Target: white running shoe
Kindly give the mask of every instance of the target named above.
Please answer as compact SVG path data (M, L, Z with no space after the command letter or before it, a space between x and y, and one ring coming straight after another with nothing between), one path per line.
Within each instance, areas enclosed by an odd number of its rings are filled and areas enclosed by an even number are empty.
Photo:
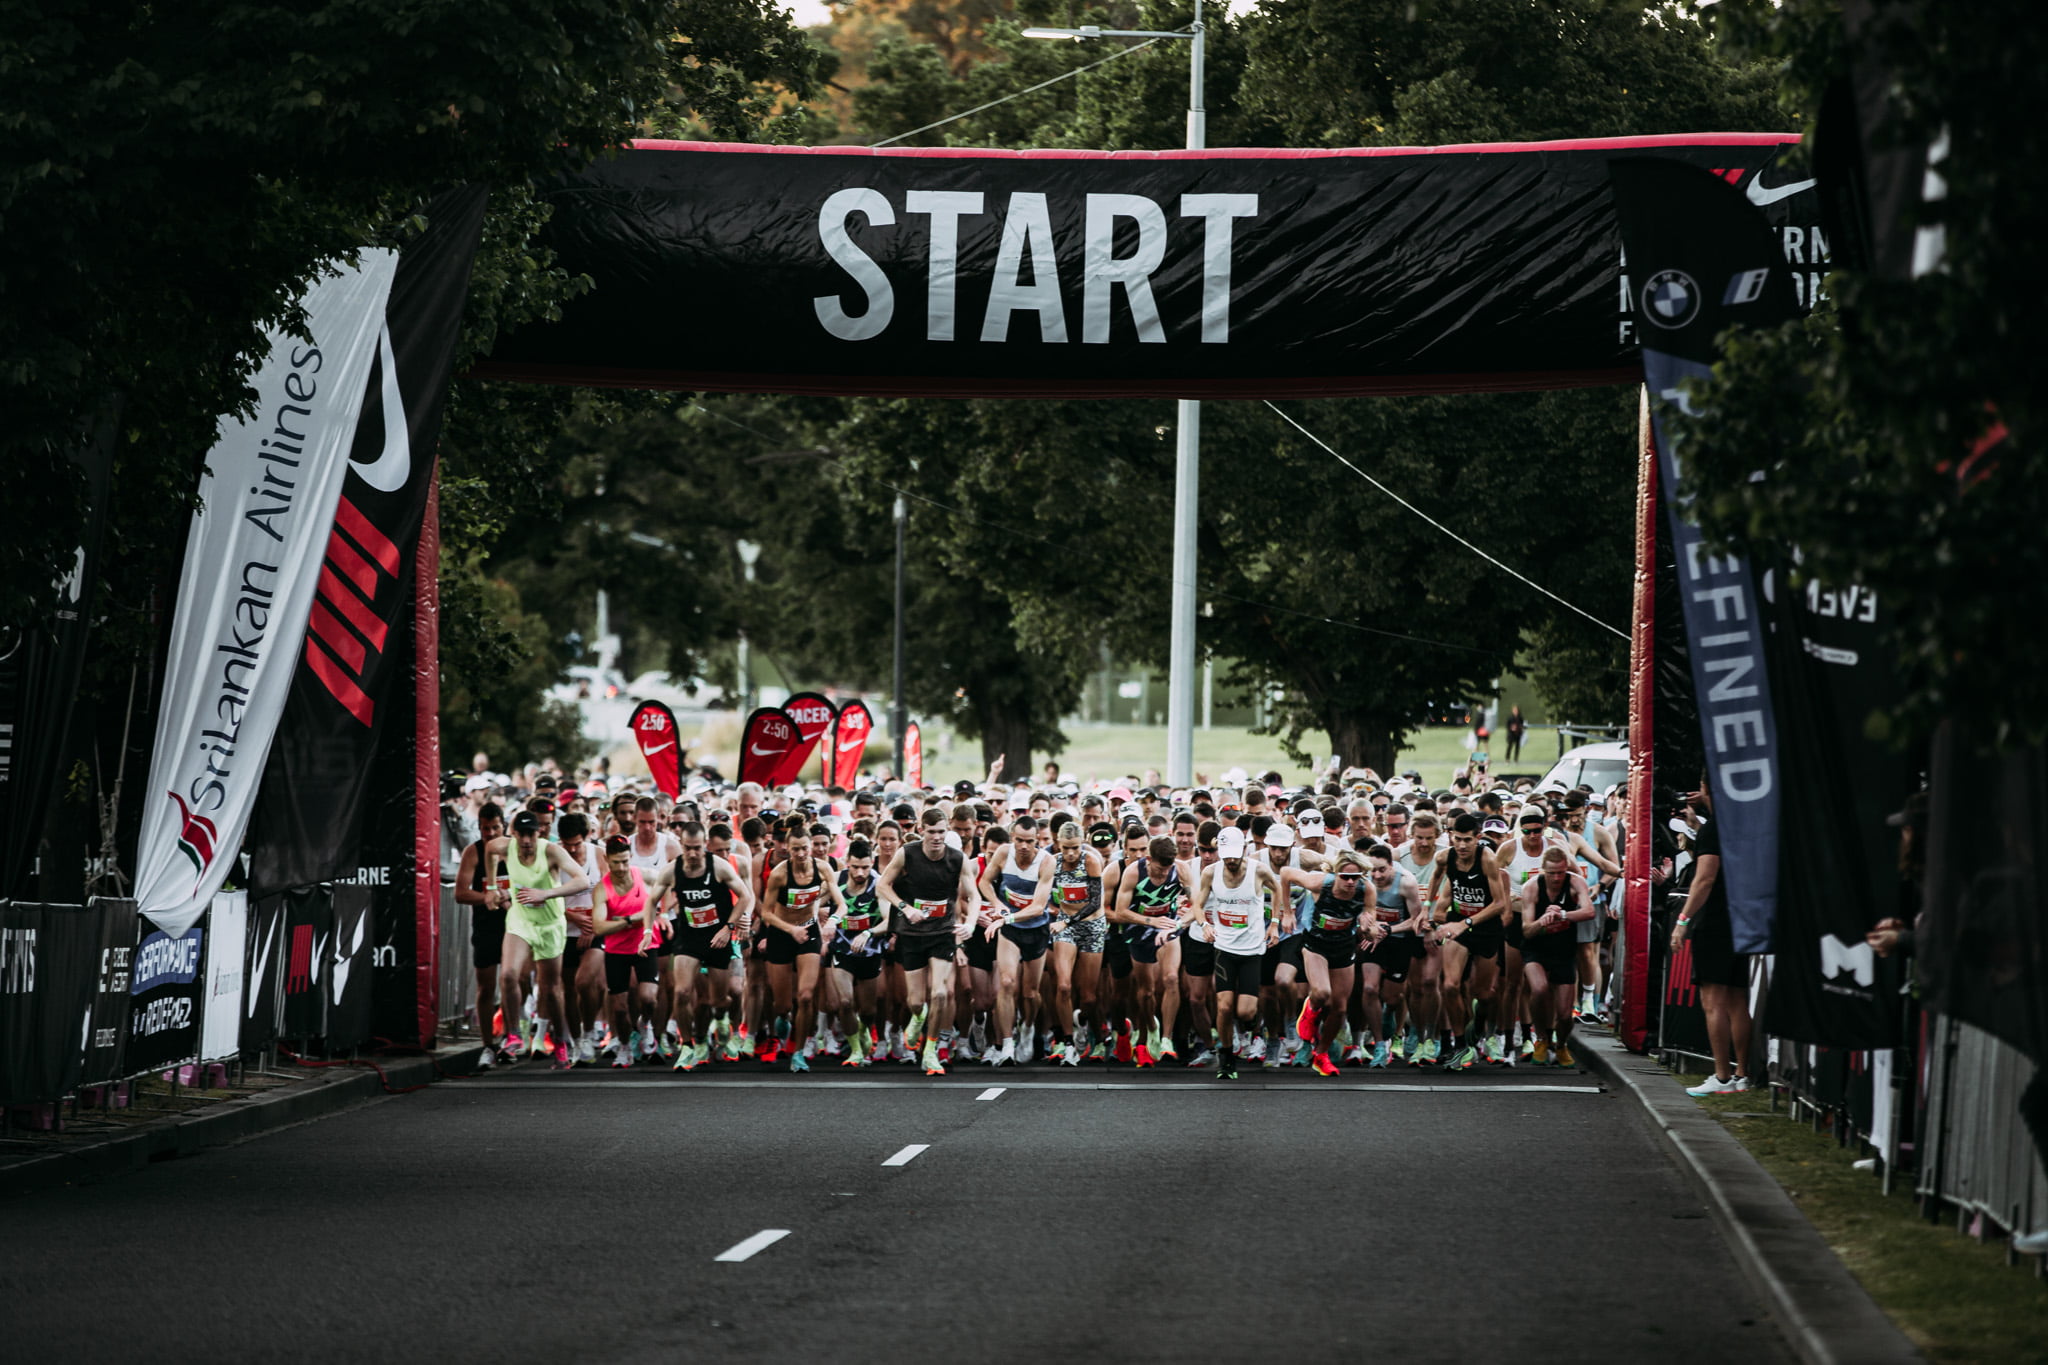
M1034 1055L1034 1038L1036 1030L1032 1028L1025 1028L1016 1037L1015 1061L1017 1065L1028 1065L1032 1060Z
M1244 1061L1248 1063L1259 1063L1265 1060L1267 1053L1266 1041L1262 1035L1253 1038L1248 1046L1242 1050L1241 1055Z
M1736 1092L1748 1089L1747 1081L1739 1077L1732 1076L1724 1081L1710 1074L1700 1084L1688 1088L1686 1094L1697 1097Z
M1000 1045L990 1050L986 1058L989 1065L996 1067L1016 1064L1016 1053L1013 1039L1004 1039Z

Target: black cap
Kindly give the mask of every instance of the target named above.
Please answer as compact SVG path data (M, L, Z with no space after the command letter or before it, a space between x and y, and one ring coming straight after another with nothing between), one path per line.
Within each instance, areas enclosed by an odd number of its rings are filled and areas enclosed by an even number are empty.
M539 823L535 813L523 810L514 816L511 824L511 828L514 834L537 834L539 830Z
M956 797L969 796L974 795L977 790L976 785L972 780L962 779L954 784L953 790Z

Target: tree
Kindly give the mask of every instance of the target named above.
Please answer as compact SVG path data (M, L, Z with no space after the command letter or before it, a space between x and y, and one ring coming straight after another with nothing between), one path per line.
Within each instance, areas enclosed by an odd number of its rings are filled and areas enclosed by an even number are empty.
M1796 545L1802 558L1799 580L1873 588L1886 606L1906 696L1896 711L1871 718L1877 730L1902 741L1925 737L1942 716L1968 716L1998 744L2035 743L2048 736L2048 644L2028 624L2048 553L2039 529L2048 513L2048 474L2029 459L2040 425L2039 357L2048 351L2039 302L2048 286L2037 245L2048 228L2048 199L2035 174L2044 154L2040 70L2048 39L2035 8L2010 0L1971 6L1876 4L1862 56L1892 93L1890 122L1867 131L1872 154L1913 156L1944 139L1946 198L1921 206L1900 230L1939 225L1946 245L1940 269L1911 279L1884 275L1867 262L1840 260L1826 282L1828 301L1807 320L1764 333L1730 335L1713 380L1694 395L1705 420L1680 422L1700 523L1720 543ZM1831 82L1846 78L1852 49L1837 5L1791 0L1781 8L1730 15L1731 38L1784 71L1786 108L1810 119ZM1847 138L1854 130L1822 122L1818 136Z

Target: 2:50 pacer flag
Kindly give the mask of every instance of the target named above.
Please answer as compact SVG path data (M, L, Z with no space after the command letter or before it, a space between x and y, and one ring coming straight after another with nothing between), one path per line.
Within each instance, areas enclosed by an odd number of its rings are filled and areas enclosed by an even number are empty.
M682 755L676 719L668 706L659 701L650 700L641 702L631 717L630 728L657 786L673 800L680 796L680 767Z
M839 708L833 725L831 747L826 759L826 782L828 786L852 787L858 778L860 765L873 729L873 717L868 707L858 699L851 699Z
M272 328L269 355L251 380L258 397L252 418L224 417L200 481L200 504L192 516L176 605L140 835L136 895L140 913L175 940L197 924L237 857L304 642L329 540L396 265L395 252L373 248L309 286L303 300L308 341Z
M360 848L378 765L372 758L388 725L413 725L410 689L403 686L412 658L413 575L439 568L415 563L467 288L487 198L483 187L462 187L440 195L427 209L428 228L400 254L339 502L325 546L307 637L264 774L263 799L253 821L251 888L255 894L328 880L398 860L411 849Z
M743 726L737 772L738 781L758 783L767 786L775 785L776 776L791 753L798 751L801 741L795 722L781 708L761 707L752 712Z

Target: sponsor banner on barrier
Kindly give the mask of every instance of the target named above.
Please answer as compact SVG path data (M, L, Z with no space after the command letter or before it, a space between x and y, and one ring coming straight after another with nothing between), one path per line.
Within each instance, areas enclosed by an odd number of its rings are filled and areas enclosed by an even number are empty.
M303 295L308 341L279 330L269 332L270 353L250 382L257 396L251 417L225 416L201 477L198 507L191 520L164 678L137 860L136 895L141 913L175 937L199 922L240 847L301 652L331 530L395 264L394 252L366 249L359 265L316 280Z
M281 1035L288 931L285 896L275 895L249 901L244 958L244 981L239 1033L240 1047L253 1051L267 1046Z
M1635 309L1617 305L1622 268L1605 168L1615 155L1663 158L1718 175L1805 242L1819 207L1810 180L1771 168L1789 134L1703 134L1423 148L1129 152L818 148L643 142L542 191L553 212L542 234L561 268L596 282L555 321L504 335L479 375L549 381L822 393L1228 398L1494 390L1624 382L1638 375ZM716 328L671 326L675 317L718 318ZM1818 260L1799 277L1810 291L1827 269Z
M90 1030L100 944L100 918L82 906L0 903L0 1103L39 1103L58 1099L77 1084Z
M174 937L144 920L139 925L141 935L132 960L130 977L131 1011L126 1063L133 1072L155 1071L198 1060L206 931L203 922Z
M336 511L328 536L305 641L264 774L263 797L253 819L251 884L257 893L336 878L373 857L358 851L366 831L377 740L389 728L413 728L412 630L414 558L433 477L443 402L448 390L468 280L485 208L485 188L465 186L440 195L426 209L427 230L403 248L397 263Z
M326 984L326 1043L330 1050L341 1050L355 1046L371 1036L373 967L376 945L373 933L372 888L359 885L336 885L332 892L333 935Z
M1625 156L1611 163L1612 192L1628 254L1646 384L1658 401L1652 419L1691 664L1735 947L1742 953L1768 952L1777 908L1782 764L1757 578L1748 559L1709 553L1691 514L1682 479L1683 421L1673 422L1665 405L1685 410L1684 382L1710 375L1720 333L1731 326L1767 327L1799 315L1799 304L1779 243L1752 199L1720 177L1674 161Z
M200 1061L215 1061L239 1056L249 908L247 892L237 891L217 894L209 911L205 987L202 997Z
M333 897L331 888L324 886L297 888L283 896L286 914L283 948L282 1014L280 1037L301 1042L322 1038L327 1032L326 994L332 956L333 920Z
M131 975L134 953L138 938L136 905L132 899L98 898L89 904L98 919L99 946L97 972L81 1084L97 1084L115 1082L132 1074L127 1062L127 1043L132 1006Z
M630 719L630 728L656 785L673 800L680 796L680 776L683 753L677 723L673 713L665 703L650 700L641 702Z

